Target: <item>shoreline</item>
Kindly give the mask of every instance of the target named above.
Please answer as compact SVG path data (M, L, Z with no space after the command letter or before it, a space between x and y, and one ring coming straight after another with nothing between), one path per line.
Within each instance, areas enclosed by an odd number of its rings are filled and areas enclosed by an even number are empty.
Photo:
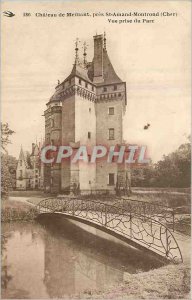
M36 208L29 203L25 202L21 202L13 200L6 199L2 201L1 212L1 221L2 223L18 221L30 221L34 220L37 215L37 213Z

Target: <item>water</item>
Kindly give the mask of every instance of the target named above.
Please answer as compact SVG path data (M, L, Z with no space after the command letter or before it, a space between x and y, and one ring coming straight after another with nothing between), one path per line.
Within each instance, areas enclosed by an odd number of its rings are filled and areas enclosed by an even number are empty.
M139 251L124 245L108 235L86 225L81 225L81 228L72 222L59 217L54 217L42 216L41 221L32 223L21 223L3 224L2 229L3 236L2 241L2 299L19 299L62 298L83 293L89 293L96 290L99 291L122 282L131 274L144 271L159 267L161 264L152 258L146 256Z

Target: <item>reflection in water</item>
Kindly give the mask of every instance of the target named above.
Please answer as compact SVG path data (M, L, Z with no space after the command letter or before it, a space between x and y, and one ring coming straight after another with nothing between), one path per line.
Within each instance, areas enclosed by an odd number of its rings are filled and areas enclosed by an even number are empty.
M25 298L61 298L87 291L94 290L101 290L106 287L122 282L124 277L127 273L131 274L140 271L147 271L152 268L159 267L160 263L149 257L147 258L139 251L114 242L109 240L104 239L104 234L97 230L90 227L88 232L60 216L57 217L43 216L40 223L34 223L28 224L24 223L4 224L2 230L4 237L2 241L2 298L12 299Z
M11 237L11 233L8 234L2 237L1 246L1 257L2 261L1 268L1 286L3 289L7 289L9 281L13 278L11 277L13 276L9 275L9 269L10 267L8 263L7 262L7 257L6 246L8 239L9 238Z

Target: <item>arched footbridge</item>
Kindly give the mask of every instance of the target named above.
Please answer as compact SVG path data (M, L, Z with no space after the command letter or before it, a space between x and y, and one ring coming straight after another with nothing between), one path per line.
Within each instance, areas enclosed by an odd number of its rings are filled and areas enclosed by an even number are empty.
M120 206L112 205L92 200L84 200L70 197L68 198L52 198L44 199L38 203L37 208L38 214L61 214L66 218L72 219L92 226L116 237L132 246L157 255L163 258L171 261L175 263L183 262L182 254L178 244L172 232L164 224L152 217L130 211Z

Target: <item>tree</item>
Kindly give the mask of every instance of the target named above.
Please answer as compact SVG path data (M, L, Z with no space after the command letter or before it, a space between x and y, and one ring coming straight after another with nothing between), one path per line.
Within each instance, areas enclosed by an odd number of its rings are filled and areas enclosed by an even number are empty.
M10 138L14 132L14 131L10 129L8 123L1 123L1 190L2 196L7 196L8 193L12 185L12 179L9 168L9 158L7 149L7 145L11 143Z
M159 161L155 164L150 164L146 166L139 169L132 170L132 185L142 187L178 187L185 188L190 187L191 177L190 178L191 171L190 173L191 167L191 147L190 143L185 143L180 146L177 150L167 155L164 155L162 160Z
M155 166L156 176L156 186L165 187L190 187L190 180L191 158L191 147L190 143L187 143L183 144L175 151L166 156L163 157L163 160L159 161Z
M15 133L14 131L10 129L8 123L1 123L1 146L3 151L7 153L7 148L6 150L7 145L11 143L10 138L10 136L14 133Z

